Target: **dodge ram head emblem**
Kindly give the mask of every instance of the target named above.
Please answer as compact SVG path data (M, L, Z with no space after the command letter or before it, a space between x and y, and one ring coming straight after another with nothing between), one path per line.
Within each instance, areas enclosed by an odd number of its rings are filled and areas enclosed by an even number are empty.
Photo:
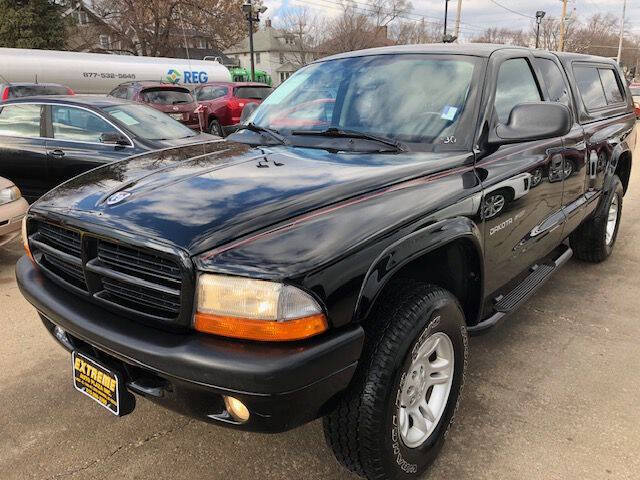
M107 202L106 200L107 205L114 205L121 202L122 201L129 197L131 194L130 192L122 191L123 192L118 192L113 194L107 198Z

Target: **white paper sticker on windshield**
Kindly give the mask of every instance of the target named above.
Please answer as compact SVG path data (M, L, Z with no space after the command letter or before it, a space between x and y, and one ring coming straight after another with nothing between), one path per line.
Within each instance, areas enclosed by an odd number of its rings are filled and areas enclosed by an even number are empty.
M457 107L449 106L448 105L443 108L441 115L441 118L448 121L452 121L454 119L458 109Z
M137 120L128 114L122 111L111 111L110 114L117 119L123 123L128 126L135 125L139 123Z

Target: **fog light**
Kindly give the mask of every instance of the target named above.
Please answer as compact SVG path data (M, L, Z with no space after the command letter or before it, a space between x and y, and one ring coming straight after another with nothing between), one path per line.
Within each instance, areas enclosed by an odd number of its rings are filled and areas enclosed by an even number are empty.
M237 421L241 423L245 423L249 419L250 415L248 408L239 400L233 397L224 396L224 400L225 406L230 415Z

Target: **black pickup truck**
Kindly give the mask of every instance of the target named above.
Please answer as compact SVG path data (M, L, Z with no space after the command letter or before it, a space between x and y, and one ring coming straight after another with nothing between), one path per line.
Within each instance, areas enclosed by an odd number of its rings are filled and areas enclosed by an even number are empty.
M324 415L325 438L343 466L370 479L416 477L428 467L441 447L458 406L468 359L468 334L488 330L509 315L573 255L583 261L600 262L609 256L615 243L635 145L635 118L631 95L615 62L604 58L491 45L421 45L365 50L322 59L299 70L250 114L243 129L226 140L155 151L110 164L66 182L33 204L24 223L25 255L15 268L20 289L57 341L72 353L74 386L114 414L130 413L138 395L204 421L250 431L280 432Z

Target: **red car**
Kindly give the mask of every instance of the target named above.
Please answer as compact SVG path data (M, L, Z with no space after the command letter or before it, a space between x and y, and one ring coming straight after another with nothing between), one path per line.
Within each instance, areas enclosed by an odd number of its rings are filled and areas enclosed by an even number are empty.
M212 134L222 136L231 133L237 129L243 109L249 103L260 103L272 92L272 88L266 84L251 82L215 82L197 86L194 90L194 95L198 102L207 108L203 113L203 121L206 125L206 131Z
M191 92L187 87L178 84L149 81L136 81L123 83L110 92L109 96L133 101L146 104L156 109L169 115L176 120L182 123L193 130L200 131L201 127L200 120L197 109L198 105ZM202 129L208 126L203 124Z

